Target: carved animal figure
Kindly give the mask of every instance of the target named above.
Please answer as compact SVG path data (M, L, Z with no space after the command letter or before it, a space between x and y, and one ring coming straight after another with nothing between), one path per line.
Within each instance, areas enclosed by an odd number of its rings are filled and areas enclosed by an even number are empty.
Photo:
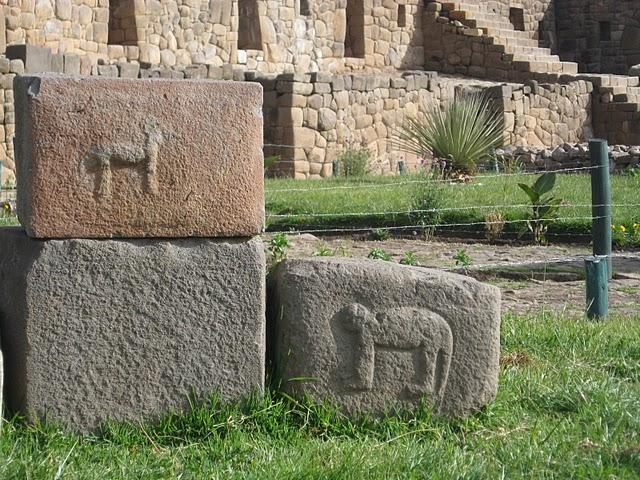
M156 173L159 153L164 137L156 119L149 117L145 122L143 129L145 141L141 144L134 143L95 145L91 147L85 158L85 166L90 170L96 171L97 175L94 193L95 197L106 197L111 195L112 171L113 167L125 167L134 168L140 166L144 169L144 181L143 188L153 194L157 194L158 188Z
M449 325L442 317L426 309L412 308L398 308L375 314L359 303L354 303L343 308L337 315L337 320L342 329L348 334L355 335L356 341L353 354L355 359L352 372L346 378L347 387L354 390L369 390L373 388L376 346L397 350L413 351L419 354L421 371L417 372L418 382L407 386L410 395L430 394L433 400L440 401L447 381L453 348L453 337Z

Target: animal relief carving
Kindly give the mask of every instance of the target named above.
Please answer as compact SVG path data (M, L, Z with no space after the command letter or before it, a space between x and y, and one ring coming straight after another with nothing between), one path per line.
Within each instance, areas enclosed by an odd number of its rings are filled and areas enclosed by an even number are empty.
M351 336L350 352L342 351L347 355L351 354L351 362L343 362L342 380L347 389L353 391L368 391L374 389L375 359L377 349L400 353L409 353L417 358L414 381L405 387L403 394L408 397L427 395L433 401L438 402L442 399L448 376L453 350L453 337L449 325L442 317L426 309L412 308L396 308L375 314L358 302L342 308L334 318L335 326L334 335Z
M158 194L157 169L159 152L165 138L156 118L150 117L145 120L142 130L144 134L139 137L141 142L102 144L97 144L92 146L83 160L83 165L87 173L95 174L94 198L109 198L112 193L112 177L114 169L123 168L141 170L143 181L142 187L144 191L153 194Z

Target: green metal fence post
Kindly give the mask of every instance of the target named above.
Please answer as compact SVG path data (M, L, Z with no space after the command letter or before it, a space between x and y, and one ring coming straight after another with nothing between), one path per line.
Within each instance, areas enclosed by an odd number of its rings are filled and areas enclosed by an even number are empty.
M612 246L611 227L611 188L609 172L609 164L608 145L606 140L600 139L592 139L589 144L591 163L591 167L599 167L591 169L592 207L592 222L593 256L607 256L608 279L612 278L612 271L611 250Z
M587 317L591 319L596 318L605 318L608 314L608 268L607 259L611 257L601 256L593 256L585 258L586 282L586 301L587 307L586 309Z

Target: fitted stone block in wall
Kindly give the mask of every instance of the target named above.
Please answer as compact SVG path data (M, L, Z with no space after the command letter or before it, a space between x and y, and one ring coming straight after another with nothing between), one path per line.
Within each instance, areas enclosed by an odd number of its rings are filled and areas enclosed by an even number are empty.
M31 237L219 237L248 236L261 232L264 224L261 87L258 83L148 79L75 78L51 76L24 76L15 79L18 212L21 222Z
M23 61L25 73L29 74L34 73L51 72L52 68L52 53L49 48L30 44L19 44L17 45L9 45L6 49L6 57L12 60L17 59Z
M274 335L271 356L284 389L300 398L307 394L317 401L330 400L350 414L367 413L380 414L393 408L413 409L425 398L434 404L437 411L450 414L465 414L480 408L495 397L498 383L500 343L500 294L497 288L460 275L370 260L329 258L288 260L281 263L271 278L270 321Z
M262 242L257 238L250 240L181 239L177 240L34 240L18 228L1 228L0 234L0 335L5 356L7 405L13 411L22 412L32 419L45 417L79 431L92 430L105 420L125 420L152 419L172 409L187 409L189 395L203 396L218 392L223 400L235 400L264 387L264 285L265 261Z

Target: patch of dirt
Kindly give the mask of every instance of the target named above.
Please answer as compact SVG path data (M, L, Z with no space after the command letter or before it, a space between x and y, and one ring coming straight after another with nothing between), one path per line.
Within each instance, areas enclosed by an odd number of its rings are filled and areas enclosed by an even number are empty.
M544 246L520 244L500 245L454 241L396 238L380 241L347 237L329 237L319 238L309 234L289 235L291 246L286 255L293 258L308 257L327 249L337 256L344 256L366 258L372 248L382 248L391 255L392 261L398 263L407 252L412 252L422 267L454 270L458 273L466 274L495 285L502 289L502 311L523 314L543 311L578 316L584 315L586 299L582 257L591 255L590 247L586 245L552 245ZM609 296L610 312L628 315L640 315L640 252L632 252L626 257L613 259L615 276L609 286ZM472 264L466 268L457 265L454 256L463 249ZM518 263L519 267L505 267L510 263ZM563 258L570 258L564 262L557 262ZM271 235L265 237L266 244Z

